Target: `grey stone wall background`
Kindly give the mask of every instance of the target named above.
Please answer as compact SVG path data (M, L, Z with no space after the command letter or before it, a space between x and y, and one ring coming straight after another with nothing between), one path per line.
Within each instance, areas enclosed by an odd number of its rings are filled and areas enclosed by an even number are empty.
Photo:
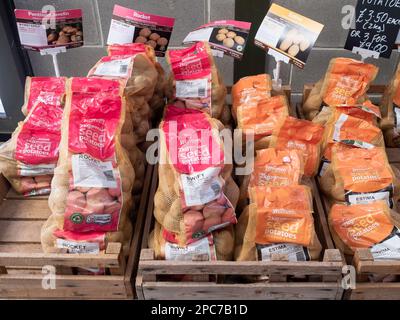
M220 19L233 19L235 10L235 0L101 0L15 0L16 8L23 8L40 10L43 5L52 4L58 9L80 8L84 10L85 47L71 50L59 56L59 61L61 73L66 76L84 76L100 57L106 54L105 45L108 34L113 8L115 3L142 11L174 17L177 18L171 44L173 48L181 48L181 42L188 32L209 21ZM322 77L331 58L340 56L360 58L343 48L348 31L343 29L341 25L341 20L343 16L341 12L343 6L349 4L355 5L356 0L277 0L271 1L286 7L326 25L320 36L304 70L300 70L296 66L284 65L282 69L282 77L284 84L291 84L295 100L300 98L304 83L316 82ZM369 61L376 64L381 68L376 84L386 84L393 74L400 55L394 51L390 60L384 59L375 60L371 59ZM42 57L39 53L29 52L35 75L53 75L51 57ZM233 58L227 57L223 59L215 58L224 77L226 84L231 85L233 81ZM274 60L267 55L267 72L271 74L275 66ZM159 60L165 67L165 59ZM259 8L266 12L267 8Z

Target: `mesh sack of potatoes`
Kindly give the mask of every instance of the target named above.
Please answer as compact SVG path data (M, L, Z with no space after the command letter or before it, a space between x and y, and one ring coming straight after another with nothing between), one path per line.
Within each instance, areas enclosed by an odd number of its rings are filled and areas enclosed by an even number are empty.
M384 148L375 147L370 149L344 147L339 144L333 147L332 152L332 162L323 175L320 180L320 185L323 192L337 202L345 202L349 204L358 204L369 203L378 200L385 200L392 209L395 206L400 192L399 178L399 170L395 167L390 165Z
M385 201L380 200L367 204L355 204L351 205L341 204L336 204L332 206L329 215L329 224L334 242L337 248L347 255L353 255L356 249L364 249L369 248L374 260L400 260L400 215L395 211L390 209Z
M312 121L313 123L317 123L325 126L327 122L331 119L332 115L336 113L342 113L356 118L361 119L375 126L378 126L378 123L381 118L380 108L372 103L371 101L367 100L363 104L355 105L341 105L328 107L324 106L314 119Z
M322 176L330 164L332 156L332 147L337 144L346 145L341 147L342 149L347 148L368 148L379 147L384 148L385 146L383 135L381 130L376 126L362 119L351 116L341 112L343 108L333 108L334 112L326 123L323 141L323 156L320 168L319 176Z
M169 102L183 108L202 110L213 117L220 120L227 117L227 107L225 101L227 93L222 77L218 71L209 45L205 42L197 42L196 44L188 48L177 50L169 50L167 53L167 60L171 70L171 74L168 81L167 91L167 95Z
M301 120L291 117L286 117L275 130L271 139L270 147L279 150L298 150L302 152L304 163L304 176L311 177L317 173L321 157L321 149L324 130L323 126L311 122L306 120Z
M63 107L65 98L65 88L66 78L62 77L27 77L25 84L24 99L24 103L21 109L22 112L26 117L33 107L37 102L40 102L59 107Z
M135 140L132 140L138 144L145 142L147 133L150 128L151 110L149 102L153 96L157 82L158 74L153 61L151 57L154 56L154 51L151 47L140 44L135 44L136 47L130 51L119 53L126 53L123 55L112 55L101 58L89 72L88 76L92 77L110 79L118 79L124 82L125 88L124 92L126 100L127 110L127 122L123 128L123 132L133 130Z
M154 201L154 214L156 219L170 236L178 244L182 246L189 244L206 235L210 232L236 223L235 207L237 203L239 191L231 176L232 170L232 164L225 164L225 152L223 143L218 131L224 127L219 121L198 110L183 109L173 106L168 106L164 120L160 125L160 147L159 184Z
M234 229L232 225L226 228L215 231L211 233L207 236L185 246L180 246L173 242L169 242L168 235L165 235L163 229L160 224L156 222L153 230L149 237L149 248L154 250L156 259L164 260L183 261L201 260L202 261L229 261L233 259L234 241Z
M332 106L346 104L361 104L368 99L367 94L370 85L376 78L379 68L371 64L367 64L357 60L346 58L335 58L331 60L324 78L316 83L303 105L303 111L307 119L311 120L320 112L322 105Z
M50 194L50 187L56 165L58 160L61 135L61 124L63 113L63 109L61 104L52 104L53 100L52 98L49 104L44 101L44 96L41 101L37 101L33 106L24 121L19 123L17 128L9 141L1 145L0 150L0 171L3 175L10 183L16 192L25 196L31 196L46 195Z
M165 72L163 68L156 58L155 52L153 48L139 43L131 43L129 44L116 44L108 46L108 52L109 56L122 55L135 55L139 53L145 52L148 57L154 64L158 75L154 93L152 97L149 102L153 118L158 119L162 116L162 111L165 105L165 95L167 84L167 80Z
M132 228L130 221L130 213L132 205L132 188L135 177L134 171L129 159L128 154L121 144L121 131L126 114L125 100L123 96L123 88L119 81L94 78L72 78L68 80L66 104L63 117L59 160L53 178L49 200L49 204L52 214L42 227L41 236L42 247L45 252L51 252L55 250L64 249L72 253L89 253L102 251L107 242L123 242L124 252L128 252Z
M289 261L306 261L319 259L322 247L316 234L314 226L312 196L310 187L299 185L276 187L268 187L264 186L250 187L249 191L251 203L240 216L235 235L241 241L236 241L235 250L235 260L240 261L272 261L272 254L286 254Z
M249 195L248 190L249 187L260 186L270 186L277 187L291 185L296 185L300 184L304 171L304 164L302 154L299 150L278 150L271 148L268 149L258 150L254 162L254 168L251 174L244 177L240 187L240 192L238 204L238 212L244 209L248 204Z
M237 128L243 130L243 138L245 139L246 135L254 136L255 148L257 150L268 148L271 136L274 130L281 121L281 120L289 115L289 108L286 96L282 95L271 97L271 92L272 84L269 75L265 74L261 75L246 77L238 81L232 88L232 114L237 123Z
M386 89L381 102L382 120L381 118L380 127L384 132L386 144L389 147L400 147L400 63L395 74L395 75Z

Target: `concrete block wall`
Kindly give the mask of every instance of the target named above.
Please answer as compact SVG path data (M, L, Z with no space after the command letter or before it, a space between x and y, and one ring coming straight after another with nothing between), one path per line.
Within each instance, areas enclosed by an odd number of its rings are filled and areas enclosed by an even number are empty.
M273 2L313 19L325 25L323 30L319 37L304 69L302 70L292 65L284 65L282 69L282 74L283 84L291 84L294 101L300 101L304 83L312 83L318 81L326 71L329 62L331 58L342 56L351 58L360 59L360 56L343 49L347 38L348 30L343 29L341 22L343 17L342 10L343 6L348 5L356 5L357 0L274 0ZM393 75L399 59L399 52L393 52L390 59L381 59L377 60L370 58L366 62L375 64L381 69L375 83L378 84L387 84ZM276 65L273 58L267 56L267 72L271 74Z
M180 48L187 33L201 25L210 21L220 19L234 19L235 5L235 0L119 0L113 1L105 0L15 0L16 8L40 10L45 5L54 5L57 10L76 8L82 8L84 15L84 24L85 46L80 48L70 50L66 53L59 55L60 73L65 76L85 76L89 70L102 56L106 55L106 45L114 4L118 4L145 12L168 16L176 18L175 26L171 42L170 48ZM53 75L54 71L51 56L42 56L34 51L29 53L35 75ZM216 58L217 64L223 75L226 84L231 85L233 81L233 58L227 57L223 59ZM160 62L166 67L165 58L159 58Z

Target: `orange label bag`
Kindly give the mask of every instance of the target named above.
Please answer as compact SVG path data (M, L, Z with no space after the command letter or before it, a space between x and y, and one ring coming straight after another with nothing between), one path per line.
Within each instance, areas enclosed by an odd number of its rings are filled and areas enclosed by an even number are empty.
M379 200L386 200L389 206L393 208L393 173L388 162L385 150L381 148L365 149L356 148L349 150L334 150L332 157L332 166L335 178L339 182L343 184L347 204L357 204L368 203Z
M327 73L325 77L322 89L322 97L324 102L329 106L343 104L355 104L359 98L366 94L370 84L376 77L379 69L375 66L371 64L367 64L356 60L345 58L336 58L331 60Z
M312 199L311 192L309 188L305 186L287 186L285 187L254 187L250 189L250 195L252 202L256 204L257 208L256 230L255 243L262 245L277 243L289 243L301 245L305 247L309 246L311 242L313 234Z
M281 186L298 185L304 172L304 165L301 153L296 150L281 151L271 148L258 151L255 161L253 174L252 172L249 185L252 187L257 186L273 186L277 187Z
M391 217L390 210L384 201L378 201L369 204L349 205L334 205L331 210L329 220L332 228L341 241L353 251L358 248L371 248L371 252L375 260L384 259L400 259L400 230L395 226Z
M340 112L335 112L333 116L326 126L326 142L324 156L327 160L331 160L332 146L336 143L342 143L349 146L370 149L376 146L384 147L384 141L382 133L380 129L366 121Z
M281 95L257 101L250 99L243 104L237 109L237 116L238 128L242 129L246 132L249 131L254 133L256 139L271 135L281 120L289 115L289 109L287 100L285 96Z
M320 161L321 151L321 146L324 129L321 125L312 123L312 122L305 120L301 120L291 117L287 117L283 122L279 129L275 131L270 145L278 150L297 150L302 152L305 164L304 173L308 177L315 175Z
M245 77L239 80L232 88L232 112L235 118L237 118L237 110L250 104L253 105L257 105L259 101L267 99L271 97L272 85L271 77L267 74L261 74L259 75Z
M335 111L366 121L371 124L376 124L376 120L377 118L381 118L381 113L379 107L373 104L372 103L371 101L367 100L361 105L353 105L355 106L347 105L339 105L334 107Z

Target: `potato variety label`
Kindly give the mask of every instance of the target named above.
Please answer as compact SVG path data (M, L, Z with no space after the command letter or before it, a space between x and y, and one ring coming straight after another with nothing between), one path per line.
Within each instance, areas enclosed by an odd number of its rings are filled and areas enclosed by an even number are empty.
M272 4L260 27L255 37L255 44L260 47L266 50L273 50L290 58L291 62L300 68L304 68L309 55L316 41L324 26L319 23L276 4Z
M251 26L251 23L241 21L229 20L217 20L201 26L195 30L189 33L183 41L184 44L191 44L200 41L207 41L212 49L219 50L228 55L240 60L242 59L248 39Z
M150 14L115 5L107 42L108 45L134 43L141 43L146 44L154 48L157 56L163 57L168 47L175 21L175 19L167 17Z
M37 51L45 49L59 47L74 48L83 46L84 42L83 34L82 11L81 9L76 9L60 11L51 11L47 12L16 9L15 12L16 20L21 43L24 48Z

